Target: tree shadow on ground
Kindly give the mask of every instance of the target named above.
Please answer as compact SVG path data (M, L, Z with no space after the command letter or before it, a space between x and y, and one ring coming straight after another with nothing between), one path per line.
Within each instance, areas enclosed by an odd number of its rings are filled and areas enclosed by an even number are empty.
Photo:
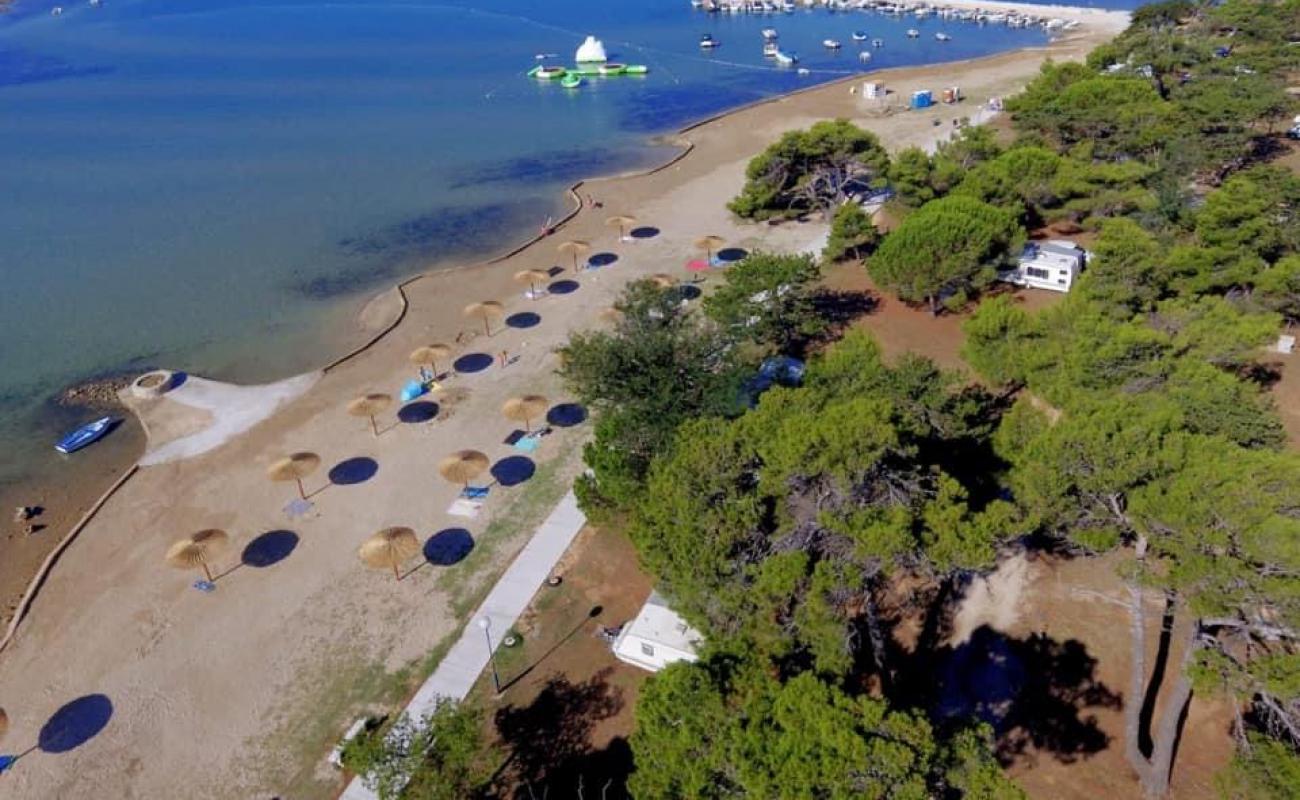
M494 722L503 745L511 754L498 779L503 785L497 795L525 800L544 797L600 797L615 798L625 796L625 782L632 769L631 751L625 740L615 739L606 749L594 750L589 740L598 724L618 714L624 706L623 690L608 683L613 667L607 667L582 683L574 684L559 675L548 681L528 706L506 706L496 712Z
M878 306L878 301L869 292L856 291L825 290L814 295L813 303L819 317L827 322L836 339L843 329L858 319L873 312Z
M926 640L941 635L929 621L914 654L900 656L906 665L898 670L897 699L929 708L936 719L974 718L989 724L995 732L997 757L1005 767L1031 751L1046 753L1062 763L1072 763L1108 748L1111 739L1100 727L1094 709L1121 709L1122 697L1096 678L1097 660L1079 640L1059 641L1038 633L1016 639L984 625L974 631L968 640L956 646L926 647Z

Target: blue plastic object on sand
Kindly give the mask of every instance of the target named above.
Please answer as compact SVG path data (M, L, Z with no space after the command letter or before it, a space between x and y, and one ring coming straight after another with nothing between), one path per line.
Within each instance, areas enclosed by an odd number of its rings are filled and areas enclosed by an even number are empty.
M525 452L532 452L536 450L539 441L538 437L531 435L524 435L513 443L513 447L518 450Z
M428 391L427 385L417 380L412 380L404 385L400 393L401 402L406 403L423 395Z
M466 487L462 492L462 496L468 499L482 499L487 497L489 492L489 487Z

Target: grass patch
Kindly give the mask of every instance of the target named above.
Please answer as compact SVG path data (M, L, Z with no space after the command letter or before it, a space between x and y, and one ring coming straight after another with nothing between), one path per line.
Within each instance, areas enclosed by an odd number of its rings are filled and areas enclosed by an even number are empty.
M481 603L508 565L501 564L488 568L503 543L535 529L561 500L570 487L566 468L573 456L567 455L539 464L534 475L522 488L517 498L499 513L476 539L474 548L454 570L449 570L439 577L437 587L449 593L449 605L456 618L463 618Z
M308 798L333 798L337 792L336 780L318 777L315 773L326 753L335 746L346 727L367 708L381 706L396 712L398 708L440 664L462 632L460 627L442 638L426 655L393 672L386 671L381 660L364 664L358 659L341 654L325 662L316 679L310 682L311 690L301 694L285 705L280 722L258 745L263 751L283 754L285 766L292 771L287 783L292 790L288 796Z

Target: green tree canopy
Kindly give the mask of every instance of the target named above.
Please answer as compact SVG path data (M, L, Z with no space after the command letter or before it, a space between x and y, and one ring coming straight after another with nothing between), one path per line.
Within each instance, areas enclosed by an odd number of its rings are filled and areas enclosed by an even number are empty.
M868 260L868 267L874 279L906 300L927 301L936 313L945 295L985 285L994 278L997 269L1021 241L1022 232L1011 213L971 198L952 196L929 203L911 215L886 236L874 255Z
M848 800L918 800L951 795L981 800L1016 800L1024 795L1001 774L989 753L986 728L967 729L945 741L920 714L890 710L882 700L850 696L805 672L781 683L748 669L729 681L717 675L713 664L675 664L648 682L637 710L637 727L630 741L638 767L629 787L637 798L811 797Z
M730 341L715 330L700 325L683 307L677 294L648 282L632 283L617 305L623 316L613 332L577 332L560 351L563 365L559 372L574 395L597 415L596 436L584 449L584 458L594 474L579 481L579 498L590 514L603 509L624 509L634 501L653 456L667 448L678 425L689 419L729 413L735 409L741 374Z
M823 333L826 326L815 305L814 298L815 285L820 275L819 267L811 255L782 255L755 251L726 270L723 284L704 298L704 313L734 340L751 342L766 351L791 352L809 340Z
M758 219L794 216L811 212L827 213L845 200L853 189L874 184L886 173L889 157L874 134L861 130L845 119L817 122L810 129L789 132L749 163L746 172L747 181L740 194L728 206L741 218Z
M881 237L872 219L859 204L851 202L844 204L837 208L833 217L827 242L822 254L823 260L832 261L866 257L876 249Z

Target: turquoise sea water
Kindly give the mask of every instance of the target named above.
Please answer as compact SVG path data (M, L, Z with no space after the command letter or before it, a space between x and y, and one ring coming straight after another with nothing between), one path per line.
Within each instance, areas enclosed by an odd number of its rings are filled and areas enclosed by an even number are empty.
M427 265L494 252L522 239L561 207L560 188L579 177L653 164L667 155L649 144L650 136L736 105L860 70L851 32L860 28L886 41L868 66L876 68L967 58L1045 42L1042 31L818 10L767 16L702 14L683 1L486 0L375 2L201 0L62 0L64 13L52 16L50 0L19 0L0 20L0 427L0 483L40 467L56 429L72 421L51 411L48 399L62 386L105 372L164 365L231 380L265 380L318 365L332 355L318 334L357 299ZM595 80L575 93L524 78L537 53L558 53L566 63L587 32L600 36L614 59L650 65L648 77ZM798 52L809 77L773 67L761 57L761 28L778 27L783 48ZM696 46L703 31L723 42L713 55ZM844 41L838 55L819 45L828 36ZM951 43L933 40L938 29L953 34Z

